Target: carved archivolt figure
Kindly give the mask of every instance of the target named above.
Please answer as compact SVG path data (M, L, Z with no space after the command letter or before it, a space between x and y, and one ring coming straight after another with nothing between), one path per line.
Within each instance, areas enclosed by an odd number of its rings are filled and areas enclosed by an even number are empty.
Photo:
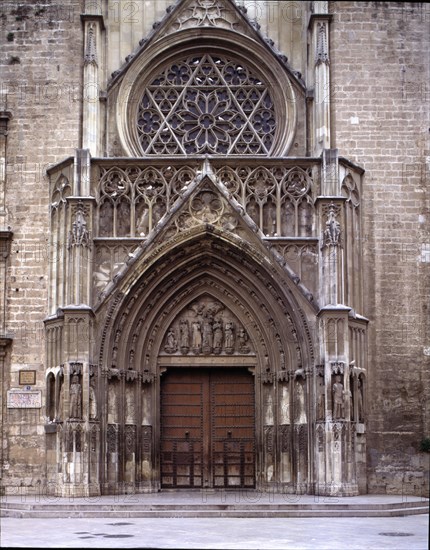
M134 358L135 354L134 350L130 350L129 357L129 362L128 369L130 370L134 370Z
M70 417L75 419L81 418L81 386L78 375L73 375L70 387Z

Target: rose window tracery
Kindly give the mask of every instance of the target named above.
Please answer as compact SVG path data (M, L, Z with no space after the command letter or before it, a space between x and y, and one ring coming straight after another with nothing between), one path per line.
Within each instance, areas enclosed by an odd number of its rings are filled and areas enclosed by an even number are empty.
M206 54L187 58L169 66L148 85L140 102L137 118L137 130L141 149L144 154L249 154L255 155L268 154L273 144L276 127L276 120L273 102L268 89L264 81L241 63L216 55Z

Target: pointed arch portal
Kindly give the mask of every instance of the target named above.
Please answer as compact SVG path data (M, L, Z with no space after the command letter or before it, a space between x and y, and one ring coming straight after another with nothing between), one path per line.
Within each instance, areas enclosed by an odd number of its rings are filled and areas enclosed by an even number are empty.
M302 365L310 360L311 344L301 337L305 331L297 309L285 296L285 292L251 254L209 226L203 225L190 233L143 272L136 266L133 277L126 281L105 329L100 358L104 370L102 400L106 408L102 421L105 492L111 492L118 483L132 484L134 488L155 490L164 487L260 487L276 481L288 484L295 490L305 491L310 467L308 456L309 383Z
M232 0L180 0L106 84L106 157L94 157L98 106L86 101L83 142L91 148L79 150L73 165L65 161L50 169L51 187L50 306L47 320L47 417L59 427L47 437L57 454L50 454L49 473L63 495L111 494L182 488L257 488L302 493L353 495L365 481L366 319L362 316L360 199L362 170L337 154L326 142L328 103L318 99L328 79L323 55L315 67L315 117L318 121L316 157L310 157L313 96L302 78ZM84 82L97 82L98 63L94 55L100 21L85 15L86 55ZM56 259L57 245L63 253Z

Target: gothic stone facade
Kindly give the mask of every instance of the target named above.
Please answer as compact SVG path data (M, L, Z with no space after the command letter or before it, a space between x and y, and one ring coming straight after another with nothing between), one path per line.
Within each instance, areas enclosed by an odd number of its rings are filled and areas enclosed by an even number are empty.
M2 426L1 471L3 491L87 496L123 492L149 492L167 488L238 488L332 495L378 492L421 494L428 486L428 456L420 451L420 441L428 434L429 358L428 324L429 266L428 124L429 14L427 4L202 0L114 2L110 0L62 3L26 1L2 4L3 84L0 109L1 333Z

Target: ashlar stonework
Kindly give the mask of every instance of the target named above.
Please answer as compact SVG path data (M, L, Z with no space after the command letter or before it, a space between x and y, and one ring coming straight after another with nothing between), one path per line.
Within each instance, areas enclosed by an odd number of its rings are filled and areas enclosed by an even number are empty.
M429 435L428 250L429 235L428 154L428 12L426 4L192 0L137 2L72 1L66 6L29 1L2 4L3 45L8 56L0 107L0 244L0 357L2 373L2 491L77 496L213 488L347 496L375 492L423 494L428 490L429 456L420 451L420 440ZM41 407L8 406L7 396L15 391L42 392ZM20 386L19 372L36 369L36 385Z

